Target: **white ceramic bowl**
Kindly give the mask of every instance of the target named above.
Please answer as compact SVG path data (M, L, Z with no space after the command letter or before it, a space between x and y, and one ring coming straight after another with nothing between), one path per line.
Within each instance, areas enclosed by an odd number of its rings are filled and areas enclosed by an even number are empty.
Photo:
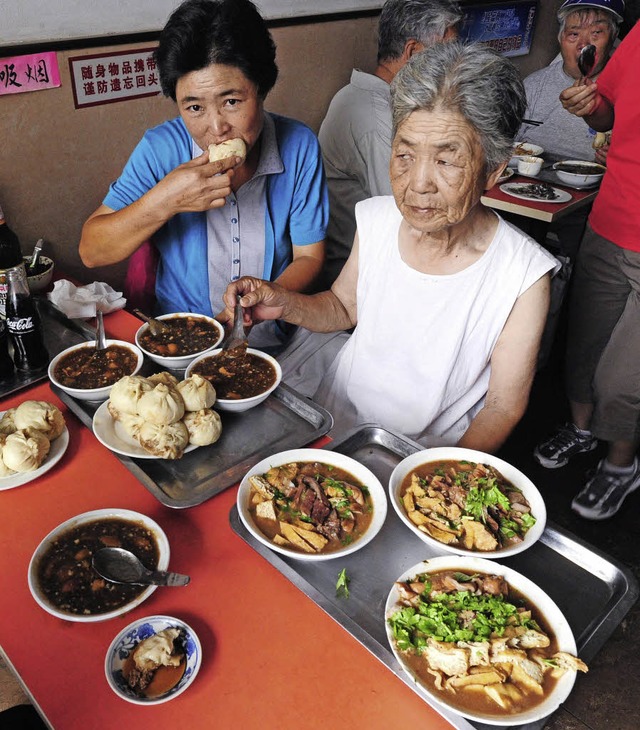
M52 279L54 268L54 263L52 259L44 255L40 255L38 261L39 266L45 266L44 270L37 274L29 274L29 265L33 256L22 256L27 274L27 279L29 288L32 293L38 292L46 288L50 283Z
M410 568L397 578L397 583L409 580L421 573L450 570L502 575L511 587L528 599L544 618L546 623L556 636L559 650L575 655L577 651L574 637L570 627L562 612L549 596L534 583L519 573L498 563L480 558L445 556L424 561ZM389 623L385 621L388 641L392 650L403 669L411 678L413 685L430 703L443 706L454 712L470 719L491 725L510 726L536 722L554 712L570 693L575 682L576 671L568 671L561 676L548 696L539 704L529 710L509 715L478 714L456 707L454 694L444 691L440 692L425 686L417 679L406 662L404 654L397 649ZM399 594L395 583L389 594L385 608L385 618L389 617L397 610Z
M140 513L125 509L112 508L94 510L80 514L62 523L48 534L37 547L31 559L28 570L28 585L34 599L44 610L58 618L75 622L99 622L119 616L133 609L147 599L155 590L157 586L149 586L135 598L121 607L105 613L90 615L80 615L61 610L49 600L40 588L38 578L38 569L40 561L53 542L68 531L78 526L103 519L116 518L134 522L142 525L154 535L157 544L159 556L157 570L164 570L168 569L170 552L169 543L166 535L160 526L152 519Z
M575 160L565 160L554 163L553 168L561 181L569 184L575 187L590 187L599 183L604 175L606 168L598 163ZM585 173L576 173L567 171L562 169L562 165L580 165L580 167L589 168L593 172Z
M457 447L438 447L417 452L402 460L393 471L390 477L389 488L390 501L401 520L412 532L424 542L440 552L445 552L471 556L500 559L526 550L538 540L544 530L546 523L546 509L544 501L540 493L533 483L518 469L493 455L478 451ZM536 518L536 522L526 533L521 543L493 551L474 551L440 542L418 528L409 518L401 501L400 492L403 480L410 472L427 463L442 460L461 460L487 464L494 467L509 481L523 493L531 508L531 514Z
M102 401L108 399L113 384L99 388L85 389L73 388L62 384L55 376L55 370L57 365L61 359L71 352L86 347L93 348L95 343L91 341L75 345L64 350L53 358L49 365L48 372L48 376L53 383L65 392L75 398L80 400L95 401ZM144 356L141 350L131 343L121 340L105 339L106 346L113 345L119 345L127 348L133 352L138 360L134 370L130 375L135 374L139 372L144 362Z
M139 705L153 705L163 703L173 699L185 691L195 678L200 668L202 659L202 649L197 634L187 623L170 616L156 615L137 620L127 626L113 640L106 654L105 663L105 673L108 684L115 693L124 700ZM182 678L171 690L157 697L146 698L135 693L124 678L122 671L125 661L139 642L168 628L178 628L184 632L183 644L186 656L186 666Z
M193 360L204 353L210 352L218 346L224 335L224 330L221 324L211 317L205 315L182 312L178 312L161 315L154 318L160 320L171 319L181 317L195 317L200 318L214 325L217 329L218 335L214 343L206 349L200 351L189 355L173 357L166 357L151 352L143 347L140 340L140 336L146 332L149 327L148 323L143 324L137 331L135 337L136 344L148 358L166 369L184 370Z
M237 507L241 520L249 532L261 543L274 551L295 559L305 561L320 561L341 558L363 548L375 537L382 527L387 514L387 502L384 489L374 474L366 467L348 456L330 450L307 448L300 448L278 453L264 459L255 465L244 477L240 484L237 496ZM358 539L339 550L328 553L301 553L276 544L264 535L254 524L249 508L249 502L251 491L249 477L266 472L272 467L295 462L317 462L315 461L335 466L348 472L368 488L373 502L373 519L367 531Z
M523 175L534 176L540 172L543 162L542 158L533 156L523 156L518 159L518 172Z
M238 399L227 399L217 398L214 405L218 410L233 412L242 412L250 409L265 401L270 394L277 388L281 381L282 377L282 371L280 365L276 359L262 351L251 348L247 348L247 353L258 356L271 363L275 370L276 374L276 379L272 386L264 392L250 398ZM208 358L218 355L222 350L218 348L198 357L192 361L185 371L185 379L189 377L200 362Z
M544 151L544 148L535 144L524 142L514 144L514 151L511 158L510 157L509 166L512 167L517 168L518 160L525 156L530 156L541 157Z

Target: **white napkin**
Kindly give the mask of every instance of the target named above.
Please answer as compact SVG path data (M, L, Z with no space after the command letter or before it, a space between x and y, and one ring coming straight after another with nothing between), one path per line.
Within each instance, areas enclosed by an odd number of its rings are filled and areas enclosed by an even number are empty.
M98 308L105 314L123 308L127 300L122 296L122 292L118 292L104 282L96 282L83 286L78 287L68 280L62 279L55 282L53 290L46 295L50 301L70 318L91 318L96 316L96 312Z

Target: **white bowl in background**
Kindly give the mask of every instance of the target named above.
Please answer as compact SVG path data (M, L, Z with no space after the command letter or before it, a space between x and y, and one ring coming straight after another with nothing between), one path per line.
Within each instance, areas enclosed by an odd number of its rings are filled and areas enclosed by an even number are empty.
M523 175L528 176L535 176L540 172L543 162L543 158L532 156L523 156L518 159L518 172Z
M252 408L265 401L270 394L277 388L281 381L282 377L282 372L281 367L276 359L264 352L251 348L247 348L247 353L260 357L271 364L275 370L276 376L275 382L265 391L252 397L240 399L229 399L217 398L214 406L220 410L232 412L243 412ZM185 379L189 377L203 360L214 357L222 352L222 348L217 348L198 357L190 363L185 372Z
M173 699L185 691L195 678L200 668L202 659L202 648L197 635L193 629L182 620L170 616L156 615L143 618L133 622L123 629L113 640L106 654L105 661L105 676L110 687L122 699L137 705L154 705L163 703ZM185 651L186 665L184 673L178 683L167 692L156 697L146 697L138 695L128 684L122 673L125 662L139 642L168 628L179 628L183 633L182 643Z
M542 157L545 148L535 144L526 142L521 142L514 144L514 150L508 166L517 168L518 160L525 156L529 156Z
M148 358L166 369L175 370L184 370L195 358L216 348L220 343L224 335L224 330L221 324L212 317L201 314L182 312L176 312L174 313L164 314L154 318L159 320L172 319L183 317L190 317L202 319L214 325L218 333L217 337L213 344L203 350L187 355L171 357L159 355L151 352L141 345L140 336L148 330L149 324L145 323L138 329L135 335L135 340L136 344Z
M350 457L327 449L302 448L280 452L262 460L249 470L240 483L237 495L237 509L242 522L252 535L265 546L288 557L310 562L341 558L363 548L377 535L384 523L387 511L387 501L384 489L375 475L366 467ZM328 553L302 553L274 543L254 524L249 508L249 502L251 491L249 477L267 472L271 467L280 466L295 462L318 462L332 465L350 473L362 484L368 488L373 504L373 516L372 521L365 533L358 539L336 551Z
M576 187L591 187L598 184L602 179L606 170L604 166L594 162L575 160L565 160L554 163L553 167L557 176L561 181ZM578 173L565 170L562 167L568 165L578 165L582 168L589 169L591 172Z
M49 285L52 279L54 268L54 263L52 259L44 255L40 255L38 259L38 264L45 266L44 270L37 274L29 274L29 265L33 256L23 256L23 261L26 269L28 285L31 292L34 293L41 291Z
M493 455L478 451L457 447L437 447L416 452L402 460L391 473L389 484L389 495L391 503L402 522L421 540L438 551L487 558L502 559L526 550L538 540L545 528L547 516L545 503L539 491L527 476L515 467ZM526 532L522 542L493 551L484 551L470 550L454 545L448 545L437 540L419 529L409 518L400 497L400 492L403 480L408 474L424 464L443 460L464 461L487 464L498 470L502 476L521 491L529 503L532 515L536 518L535 524Z
M161 527L153 520L145 515L131 510L116 508L108 508L85 512L67 520L54 529L40 542L30 561L28 571L28 585L34 599L44 610L58 618L74 622L99 622L124 614L142 603L156 590L157 586L148 586L136 597L121 607L104 613L88 615L71 613L58 608L41 590L38 578L38 571L41 560L52 544L65 533L78 526L104 519L120 519L139 524L153 534L158 550L158 570L167 570L169 563L170 551L168 539Z
M424 685L415 675L406 661L404 653L397 648L388 619L394 612L407 604L400 605L400 598L397 584L410 580L419 574L449 570L461 572L500 575L537 610L555 636L559 650L573 655L577 654L576 642L571 629L563 613L551 598L533 582L516 571L498 563L477 557L443 556L423 561L405 571L391 588L385 607L385 623L389 645L403 669L411 678L412 684L429 702L433 702L472 720L492 725L509 726L536 722L554 712L570 693L576 680L576 670L566 671L558 680L548 695L538 705L519 713L498 715L473 712L455 705L455 694L436 690Z
M94 401L102 401L107 399L114 384L98 388L84 389L70 387L62 384L55 376L55 369L59 362L67 355L73 351L84 348L95 348L95 343L91 341L75 345L64 350L53 358L48 367L48 375L52 383L74 398L81 400ZM130 342L120 340L106 339L105 346L118 345L127 348L134 353L137 359L136 367L129 375L137 374L140 370L144 362L144 356L141 350Z

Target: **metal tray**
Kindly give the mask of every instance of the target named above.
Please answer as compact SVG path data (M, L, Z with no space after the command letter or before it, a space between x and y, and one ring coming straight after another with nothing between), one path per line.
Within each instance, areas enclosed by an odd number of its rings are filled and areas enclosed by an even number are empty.
M47 349L51 359L65 349L72 346L95 338L95 330L82 320L69 318L44 297L33 296L41 319L45 345ZM47 378L47 368L42 369L31 373L20 373L16 371L12 377L0 382L0 399L33 384Z
M383 615L386 599L393 583L406 569L423 560L441 554L415 538L390 507L383 529L366 548L340 560L339 567L332 561L312 563L283 557L255 540L242 524L235 505L229 517L232 529L340 624L426 702L433 704L400 667L388 645ZM508 566L522 573L543 588L564 613L575 635L580 657L589 662L603 645L637 599L639 592L638 584L630 571L601 552L549 522L540 540L528 550L503 561ZM348 455L368 467L386 485L392 470L401 459L422 448L419 444L374 426L365 426L345 436L344 440L325 447ZM433 708L459 730L493 728L497 726L469 721L434 703ZM344 567L350 579L350 598L336 596L337 573ZM522 730L540 730L547 720L516 726Z
M266 401L245 413L222 413L223 431L219 440L212 446L198 448L175 461L160 459L136 459L113 453L163 505L174 508L187 508L201 503L239 481L254 464L271 454L287 449L301 447L315 440L330 430L333 420L329 412L282 383ZM52 390L80 419L91 430L93 417L100 403L76 400L51 383Z

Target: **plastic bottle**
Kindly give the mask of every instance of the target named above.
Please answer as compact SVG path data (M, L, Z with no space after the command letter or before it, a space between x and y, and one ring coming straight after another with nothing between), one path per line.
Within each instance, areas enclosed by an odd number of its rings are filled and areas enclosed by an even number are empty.
M49 362L49 356L44 344L42 333L40 318L33 300L30 294L24 264L7 270L8 290L6 305L6 317L7 325L14 352L13 357L16 368L20 371L28 371L39 370L47 366Z

